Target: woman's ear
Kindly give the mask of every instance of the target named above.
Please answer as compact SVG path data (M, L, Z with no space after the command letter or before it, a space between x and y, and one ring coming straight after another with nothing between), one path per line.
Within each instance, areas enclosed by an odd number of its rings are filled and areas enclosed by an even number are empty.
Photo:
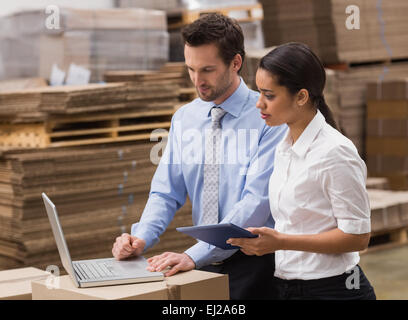
M308 90L304 89L301 89L297 94L297 101L296 101L299 107L303 107L307 103L309 99L309 95Z

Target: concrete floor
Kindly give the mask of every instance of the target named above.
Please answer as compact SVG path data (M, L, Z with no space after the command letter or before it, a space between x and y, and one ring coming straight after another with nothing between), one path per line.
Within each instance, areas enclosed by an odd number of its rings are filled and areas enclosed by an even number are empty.
M371 252L361 255L360 263L359 264L373 287L376 293L378 300L408 300L408 244L403 246L391 249L386 249L379 251Z

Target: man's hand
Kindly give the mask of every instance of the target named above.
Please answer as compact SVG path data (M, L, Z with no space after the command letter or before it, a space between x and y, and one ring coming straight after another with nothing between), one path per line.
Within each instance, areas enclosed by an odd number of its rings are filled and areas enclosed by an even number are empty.
M147 261L149 264L148 270L154 272L154 271L159 272L167 268L168 267L172 267L169 271L164 274L167 277L171 276L175 274L180 271L187 271L191 270L195 268L195 263L187 254L183 253L182 254L171 252L164 252L166 253L149 258Z
M145 240L130 235L124 232L121 236L116 238L116 241L113 246L112 253L114 257L118 260L122 260L133 256L137 256L141 254L146 244Z

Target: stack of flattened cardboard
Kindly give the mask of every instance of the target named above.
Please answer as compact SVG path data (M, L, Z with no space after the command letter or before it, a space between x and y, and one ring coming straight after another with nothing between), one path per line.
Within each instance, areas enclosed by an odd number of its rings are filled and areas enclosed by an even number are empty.
M373 99L367 91L367 83L375 81L392 79L404 77L408 74L408 63L404 62L396 62L391 64L377 64L371 65L350 67L345 70L335 70L335 75L336 89L338 93L339 104L338 113L338 123L347 137L351 139L356 146L361 156L365 157L365 124L366 100L371 100Z
M93 84L70 86L44 86L36 88L32 88L16 90L16 89L0 92L0 113L3 117L2 122L35 122L42 121L46 118L48 113L61 114L67 114L103 111L117 109L123 109L127 107L126 102L128 94L128 89L125 83L119 83L115 84Z
M388 177L392 189L408 189L408 78L402 79L389 80L381 82L373 82L368 84L367 89L367 139L366 145L368 170L371 175L384 176Z
M28 266L46 267L53 264L61 266L55 243L41 197L41 192L46 192L57 207L64 233L73 259L77 260L85 258L109 257L115 238L124 232L130 232L130 225L138 221L148 197L151 180L156 168L155 163L157 155L150 155L154 143L121 143L82 147L3 151L0 164L0 269ZM161 238L161 242L146 253L147 256L165 251L182 251L196 242L189 237L184 236L174 229L179 226L191 225L191 207L188 202L178 214Z
M121 109L125 108L125 103L127 95L127 86L123 83L119 83L117 84L92 84L84 85L62 86L56 86L38 89L37 89L41 94L41 111L52 113L61 113L65 114L89 112L110 110L115 109Z
M35 76L39 76L49 79L54 63L64 71L68 72L70 64L74 63L91 71L91 81L95 82L103 79L104 72L108 70L133 69L153 70L158 69L168 60L168 37L166 16L164 11L139 9L108 9L88 10L64 8L60 8L58 20L43 10L23 11L0 19L0 38L3 44L0 48L3 70L1 77L8 78Z
M391 58L408 58L408 35L402 31L408 29L408 21L406 17L408 13L408 3L404 0L386 1L378 2L374 1L358 0L352 2L343 0L261 0L264 10L264 18L263 22L266 46L271 46L293 41L306 43L321 57L324 62L328 64L350 62L361 62L376 61Z
M128 87L128 92L127 103L129 107L138 107L138 109L145 107L146 110L153 110L174 109L174 106L178 104L182 88L188 88L192 86L184 63L175 62L173 63L167 63L158 71L140 71L134 70L114 71L106 72L104 77L106 82L126 82Z
M41 78L22 78L20 79L12 79L8 80L0 81L0 92L6 92L25 89L34 88L44 87L48 86L48 85L45 79Z
M387 178L383 177L368 177L366 183L367 190L368 189L373 189L388 190L389 188L389 183Z

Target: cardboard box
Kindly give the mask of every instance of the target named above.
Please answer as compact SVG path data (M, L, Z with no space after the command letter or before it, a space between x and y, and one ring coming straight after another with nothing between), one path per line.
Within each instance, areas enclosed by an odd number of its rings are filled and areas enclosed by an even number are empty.
M367 119L367 129L366 127L367 136L372 137L408 137L408 118L406 119Z
M88 288L77 288L74 284L70 276L66 275L67 276L56 277L47 283L45 280L35 281L31 282L32 288L32 296L33 300L167 300L168 298L167 286L165 281L112 286Z
M378 155L378 154L390 156L408 156L408 138L386 138L368 137L366 141L366 151L367 155Z
M368 177L366 183L367 190L368 189L378 189L385 190L389 188L388 184L388 180L387 178L379 177Z
M49 273L39 269L31 267L26 268L16 269L0 271L0 300L32 300L31 281L36 280L45 279L50 275Z
M401 192L396 192L396 196L399 201L400 205L400 219L403 226L407 226L408 224L408 191L399 191Z
M372 232L380 231L386 229L393 229L398 228L404 226L405 223L402 219L401 210L404 209L404 205L408 202L408 198L407 193L395 192L391 191L377 190L370 189L368 192L370 202L371 214L371 228Z
M408 119L408 100L387 100L383 101L371 100L367 100L367 119Z
M368 155L366 161L367 166L369 174L371 175L392 174L408 172L408 156L387 156L379 154L375 155Z
M195 270L192 270L187 272L182 272L170 277L166 277L165 281L167 285L169 293L169 299L174 300L229 300L229 286L228 275Z
M164 281L156 282L89 288L76 288L69 276L56 277L47 283L45 280L37 281L32 281L32 294L33 300L98 300L102 299L113 300L165 300L169 299L174 300L229 300L229 288L228 275L195 270L186 272L182 272L170 277L166 277Z
M393 80L372 82L367 85L367 96L372 99L381 100L408 100L408 83L407 79L397 79Z

